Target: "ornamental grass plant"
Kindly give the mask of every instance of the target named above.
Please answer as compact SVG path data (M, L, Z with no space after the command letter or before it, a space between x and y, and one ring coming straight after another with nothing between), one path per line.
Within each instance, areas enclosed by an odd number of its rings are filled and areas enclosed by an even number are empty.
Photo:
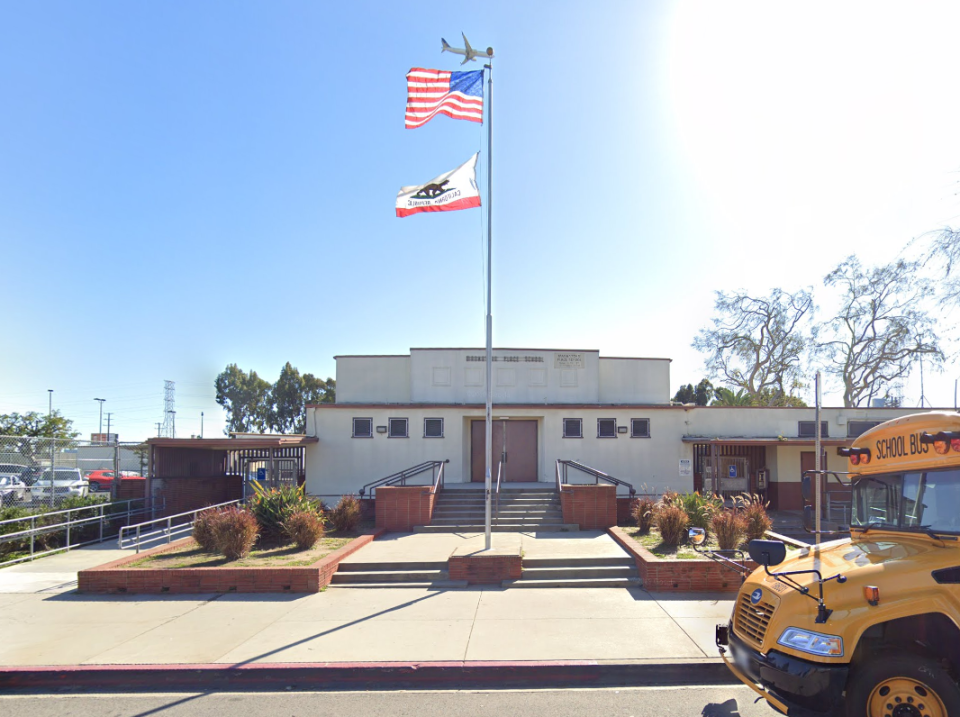
M721 510L713 516L712 525L720 550L735 550L742 544L747 533L747 521L743 515L735 509Z
M359 501L355 495L344 495L336 507L328 513L328 517L337 532L345 532L353 530L360 522L362 515L361 506Z
M641 496L633 501L631 509L631 515L639 529L641 534L648 534L654 522L654 512L656 507L656 503L651 496Z
M248 503L248 507L255 517L260 527L262 536L266 541L281 543L285 542L288 536L283 527L284 522L297 512L311 512L316 514L320 512L319 504L305 495L303 486L266 489L257 481L253 481L254 496Z
M259 536L259 526L257 520L249 510L237 508L230 508L213 513L213 529L216 551L231 561L244 557L249 553Z
M660 533L662 542L669 546L675 546L681 544L686 536L689 519L683 508L675 503L675 493L669 499L666 493L663 499L657 504L654 513L653 521Z
M192 536L203 551L211 553L217 552L216 535L215 529L218 521L217 514L218 510L207 510L197 515L194 521L193 526Z
M745 493L737 499L741 513L746 522L746 541L763 538L765 534L772 526L772 521L767 512L769 502L764 503L760 495Z
M301 550L306 550L311 548L325 535L324 518L316 513L309 511L298 511L291 514L283 523L283 529L288 538Z

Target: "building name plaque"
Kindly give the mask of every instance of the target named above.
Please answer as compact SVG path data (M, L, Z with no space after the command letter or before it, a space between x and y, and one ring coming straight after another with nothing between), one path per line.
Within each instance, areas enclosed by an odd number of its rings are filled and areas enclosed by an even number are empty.
M554 354L554 366L558 369L580 369L584 368L584 359L582 353L563 353L559 352Z

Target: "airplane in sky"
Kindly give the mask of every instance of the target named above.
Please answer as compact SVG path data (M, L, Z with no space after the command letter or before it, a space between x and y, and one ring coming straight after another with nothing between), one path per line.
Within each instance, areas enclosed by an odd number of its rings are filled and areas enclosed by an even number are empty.
M442 51L448 51L455 54L464 55L465 59L461 63L462 66L467 62L473 60L475 61L477 57L488 58L493 58L493 49L488 47L486 51L477 51L472 48L464 33L462 33L465 45L465 49L460 49L450 46L445 39L441 38L442 44Z

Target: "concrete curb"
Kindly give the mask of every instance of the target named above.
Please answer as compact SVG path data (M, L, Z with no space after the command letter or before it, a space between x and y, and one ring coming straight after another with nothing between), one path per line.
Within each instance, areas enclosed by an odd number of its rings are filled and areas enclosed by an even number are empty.
M321 690L470 689L601 687L655 685L734 684L738 682L719 658L679 660L643 660L619 662L577 661L501 661L389 662L262 664L106 665L70 666L0 667L0 691L43 692L132 692Z

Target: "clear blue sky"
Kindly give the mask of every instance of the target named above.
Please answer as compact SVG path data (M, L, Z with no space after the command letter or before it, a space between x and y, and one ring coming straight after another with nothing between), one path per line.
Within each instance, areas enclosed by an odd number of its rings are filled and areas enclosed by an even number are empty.
M204 410L206 436L221 433L224 415L213 399L213 378L231 361L272 381L288 359L302 371L332 377L335 353L404 353L411 347L483 345L484 257L481 210L395 219L393 204L399 186L425 182L485 147L481 125L438 118L419 130L404 130L405 74L413 66L458 69L457 57L439 52L441 36L458 46L462 29L475 47L494 46L494 344L502 347L597 348L604 355L673 357L672 387L701 378L702 361L689 342L710 317L713 289L821 286L822 276L848 254L886 262L916 235L956 221L959 144L954 37L960 14L955 3L788 3L556 2L457 4L270 2L11 2L0 14L0 222L6 351L0 352L0 412L46 410L50 387L55 404L85 434L97 429L97 396L123 441L147 437L162 419L164 378L177 382L177 435L196 433ZM952 404L954 367L941 377L933 403ZM920 392L908 386L908 405Z

